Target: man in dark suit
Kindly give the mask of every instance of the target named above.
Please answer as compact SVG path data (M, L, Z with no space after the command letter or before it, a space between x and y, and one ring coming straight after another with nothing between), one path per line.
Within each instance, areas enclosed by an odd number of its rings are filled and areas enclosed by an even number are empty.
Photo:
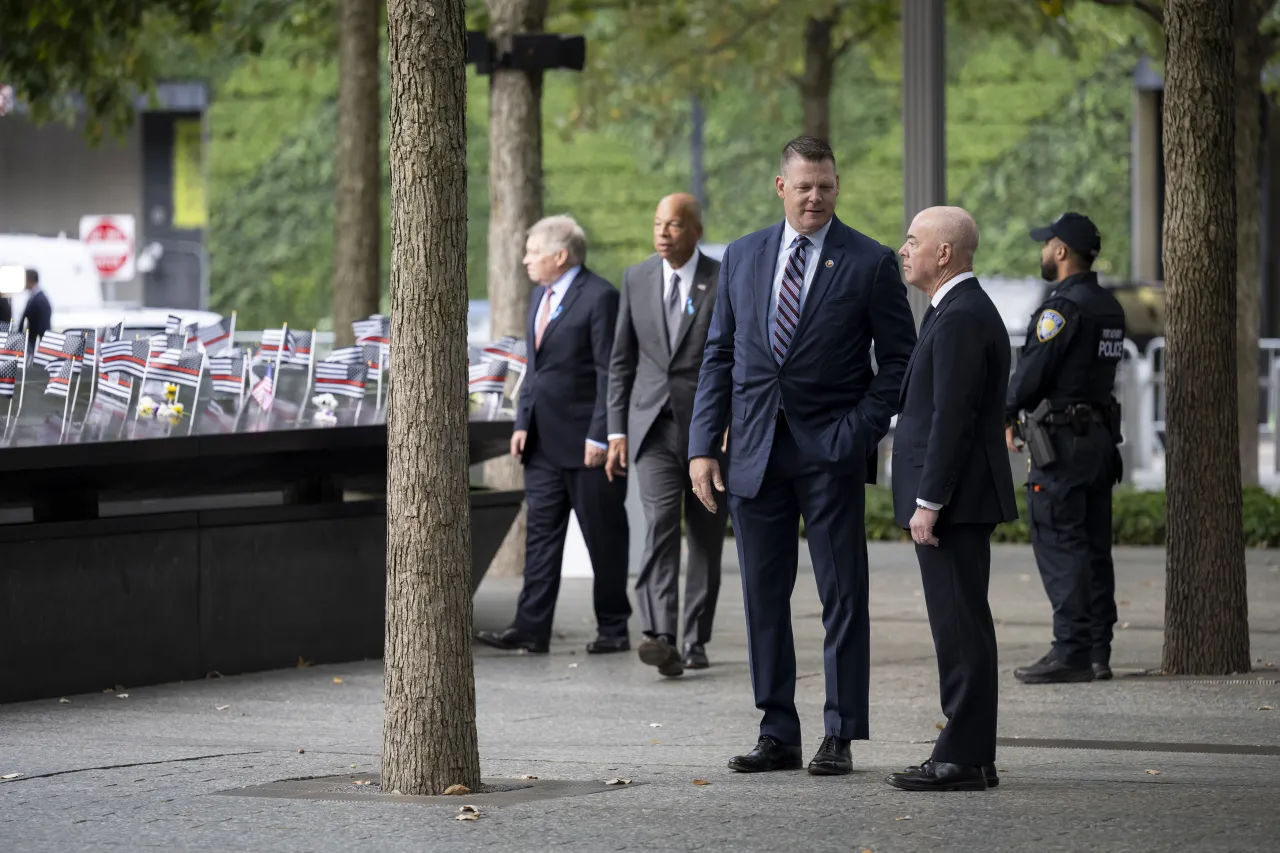
M641 660L670 678L709 665L704 645L710 640L721 575L721 557L728 515L726 506L709 513L692 493L688 473L688 436L700 366L714 306L720 263L697 251L702 232L700 205L693 196L679 192L660 201L653 220L656 254L625 272L610 369L609 396L609 451L605 473L611 478L626 473L628 450L632 450L646 522L645 550L635 592L646 638L637 649ZM687 531L689 557L685 593L683 653L677 642L682 514Z
M911 532L921 570L926 605L938 660L942 709L948 720L928 761L887 778L889 784L906 790L967 791L996 786L997 646L988 600L991 534L997 524L1017 518L1011 473L1004 441L1004 404L1010 369L1009 338L999 312L971 272L979 234L973 218L961 208L936 207L916 215L901 251L905 280L931 298L903 384L892 458L892 488L896 522Z
M794 702L796 671L789 603L797 571L799 522L803 516L823 611L826 687L825 736L808 769L819 776L851 772L850 741L868 739L869 632L863 485L876 479L878 445L896 411L899 389L915 338L914 323L893 251L843 224L833 214L839 187L833 153L824 141L804 136L786 144L775 186L785 210L785 221L729 244L723 257L717 299L700 377L690 435L690 472L696 494L710 510L716 507L715 491L727 492L741 567L753 688L763 718L756 748L729 761L729 767L745 773L801 767L801 728ZM731 468L723 478L714 453L727 417ZM870 350L874 340L877 371L872 370Z
M26 269L26 288L28 296L22 315L14 330L20 330L24 324L29 331L29 345L34 346L36 340L50 330L52 309L48 298L39 285L39 273L34 269Z
M626 591L629 535L625 506L625 480L610 482L603 469L607 453L606 405L609 363L619 303L619 292L608 282L585 267L586 241L583 231L569 216L552 216L538 222L529 231L524 262L530 278L537 284L531 296L527 337L531 343L509 452L523 461L527 509L526 559L523 584L513 625L502 632L479 631L476 638L496 648L542 653L548 652L570 511L576 514L593 567L597 639L587 645L588 654L629 651L628 622L631 611Z

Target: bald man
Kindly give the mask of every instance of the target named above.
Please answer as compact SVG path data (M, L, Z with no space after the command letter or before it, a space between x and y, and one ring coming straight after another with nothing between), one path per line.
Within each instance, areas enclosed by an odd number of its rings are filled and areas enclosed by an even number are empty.
M608 393L608 454L605 473L612 479L627 474L629 454L633 460L646 520L644 556L635 592L645 638L637 650L641 660L669 678L709 665L705 647L710 640L721 575L721 558L728 513L724 504L712 513L692 494L687 462L690 424L701 363L715 302L720 264L697 250L702 233L701 208L694 197L680 192L660 200L653 221L655 255L625 271L611 360ZM685 589L683 648L678 642L679 581L682 515L690 554Z
M896 522L911 533L921 571L925 600L938 661L942 710L948 720L928 761L887 777L888 784L905 790L980 791L999 784L994 765L997 715L997 646L988 600L991 534L997 524L1017 518L1011 473L1004 441L1004 402L1011 368L1007 330L996 308L973 275L973 258L978 246L978 229L971 215L957 207L934 207L916 215L900 253L907 282L931 298L902 385L892 459L892 489Z

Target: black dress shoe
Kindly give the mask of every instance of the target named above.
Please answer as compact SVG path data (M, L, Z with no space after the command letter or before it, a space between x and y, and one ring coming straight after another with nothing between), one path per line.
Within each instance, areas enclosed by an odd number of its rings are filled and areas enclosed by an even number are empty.
M684 669L679 652L673 642L663 635L658 637L646 637L638 647L638 654L641 661L648 665L656 667L661 675L669 677L677 677L683 674Z
M531 634L524 632L512 627L500 632L486 631L476 631L475 638L479 641L496 648L506 650L516 650L523 649L530 653L543 654L548 653L548 641L540 640Z
M625 652L630 651L629 639L625 636L621 637L597 637L597 639L587 644L586 648L587 654L604 654Z
M1091 666L1077 667L1069 666L1059 660L1051 653L1029 666L1016 669L1014 673L1016 679L1027 684L1089 682L1094 680L1094 671Z
M988 788L983 768L978 766L952 764L929 761L918 767L909 768L899 773L890 774L886 779L887 784L900 789L911 791L982 791Z
M1114 677L1112 671L1107 663L1098 662L1094 662L1091 666L1094 676L1094 680L1110 680Z
M994 762L982 765L982 771L987 783L987 788L994 788L998 786L1000 782ZM907 772L919 771L924 766L931 764L931 759L920 765L915 765L905 768Z
M727 765L730 769L740 772L763 772L783 770L800 770L802 765L801 747L797 746L784 745L770 735L760 736L756 746L749 753L731 758Z
M687 643L684 648L683 667L690 669L705 669L709 667L709 660L706 654L704 644L700 643Z
M819 748L808 766L808 774L820 776L845 775L852 772L850 741L835 736L827 735L823 739Z

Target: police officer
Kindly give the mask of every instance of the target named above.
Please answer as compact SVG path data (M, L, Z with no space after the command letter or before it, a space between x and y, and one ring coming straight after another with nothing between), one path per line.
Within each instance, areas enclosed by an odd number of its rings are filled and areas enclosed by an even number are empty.
M1053 452L1029 461L1027 498L1032 544L1038 568L1053 609L1054 642L1050 652L1034 664L1015 670L1015 678L1025 683L1081 682L1111 678L1110 647L1116 615L1114 570L1111 555L1112 485L1120 479L1119 408L1113 395L1117 367L1123 355L1125 316L1117 299L1099 284L1092 267L1101 247L1099 231L1086 216L1068 212L1048 226L1030 231L1030 236L1041 243L1041 276L1057 285L1031 319L1023 349L1009 386L1006 408L1007 442L1011 451L1020 452L1014 433L1019 411L1037 414Z

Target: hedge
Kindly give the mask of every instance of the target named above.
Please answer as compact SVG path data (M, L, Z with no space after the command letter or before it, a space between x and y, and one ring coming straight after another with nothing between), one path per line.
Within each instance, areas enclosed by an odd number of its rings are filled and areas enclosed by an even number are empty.
M1113 494L1113 543L1117 545L1158 546L1165 544L1166 528L1166 504L1164 491L1139 491L1131 489L1117 489ZM1245 489L1243 496L1243 524L1246 548L1272 548L1280 546L1280 499L1261 488ZM894 522L890 490L883 487L869 487L866 492L866 536L869 541L909 541L907 534ZM992 541L1008 543L1026 543L1030 542L1025 488L1015 489L1019 518L998 526Z

